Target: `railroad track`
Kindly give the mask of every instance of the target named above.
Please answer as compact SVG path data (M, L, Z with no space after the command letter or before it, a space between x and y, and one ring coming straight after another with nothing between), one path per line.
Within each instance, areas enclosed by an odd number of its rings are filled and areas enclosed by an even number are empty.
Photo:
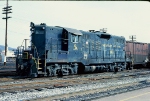
M0 101L2 96L1 95L5 95L9 94L13 95L26 92L30 93L43 92L45 89L46 91L48 90L49 92L54 91L57 89L63 89L65 92L65 89L72 89L76 88L77 89L79 85L83 86L80 88L87 89L83 87L91 88L95 86L96 88L78 91L71 92L71 94L66 92L62 94L47 95L42 97L50 96L51 97L47 97L52 100L53 97L53 99L55 98L60 99L66 95L71 96L79 94L84 95L84 93L89 94L88 92L93 93L91 92L96 92L106 89L108 86L105 87L105 85L107 85L115 81L118 81L113 86L109 86L109 88L110 89L114 89L118 87L118 86L121 87L120 85L116 86L119 82L125 81L130 79L130 80L135 82L130 82L122 83L122 87L123 86L135 85L139 83L139 81L142 82L145 80L147 80L149 83L148 79L143 79L143 78L148 77L150 77L150 70L144 69L143 70L139 70L125 71L116 73L110 72L103 73L91 74L74 75L59 77L50 77L32 78L22 78L15 76L11 76L0 78L0 99ZM138 82L134 81L135 79L143 77L141 78ZM102 85L103 86L99 88L98 85ZM30 97L27 99L34 99L34 98L35 97L31 98ZM88 85L94 85L89 87ZM37 100L38 96L35 100ZM38 95L37 93L36 97ZM67 98L69 98L68 96ZM132 79L134 80L131 80Z
M15 76L16 75L16 71L15 64L14 62L9 62L4 66L5 65L1 63L0 66L0 77L11 76Z
M0 77L12 76L16 76L16 74L17 76L16 71L2 71L4 72L0 72Z
M96 83L102 81L118 79L120 80L124 78L134 78L143 75L143 76L146 75L150 74L150 71L146 71L140 72L139 71L132 73L134 72L129 72L127 71L123 73L116 73L118 74L110 73L105 73L91 74L79 75L65 76L60 78L56 77L52 77L46 78L45 77L39 78L33 78L35 79L28 78L22 79L14 78L12 81L12 78L9 82L9 80L5 78L6 80L7 81L2 80L4 81L1 80L0 87L0 93L5 92L22 91L28 90L31 89L37 89L37 90L41 88L48 88L52 89L57 88L61 88L71 86L85 84L92 83L90 82Z
M1 97L1 93L3 97L5 95L6 97L9 96L9 98L15 99L15 98L17 94L17 96L16 100L18 97L21 101L22 100L35 100L39 101L43 100L47 101L48 100L60 99L64 101L68 98L70 99L70 96L76 97L87 96L89 93L89 95L100 92L104 92L104 94L104 95L101 96L106 96L105 93L106 95L108 92L112 94L116 92L112 92L112 90L118 89L120 90L121 86L125 92L127 88L128 89L131 90L136 89L131 86L136 85L134 86L139 85L137 84L142 82L136 82L133 79L129 80L129 78L127 82L127 80L123 80L125 81L124 84L121 85L116 82L119 82L117 79L115 83L113 83L112 80L108 82L112 82L112 83L110 86L110 83L99 82L90 84L83 84L76 86L60 87L59 89L58 87L54 88L49 87L49 88L32 89L29 89L25 91L18 91L6 92L0 93L0 99ZM19 98L21 95L26 97L22 99L22 97L20 98ZM99 85L101 85L101 87L96 87ZM134 82L130 82L133 80ZM83 100L85 99L81 99L79 100ZM143 83L143 78L142 81ZM123 91L118 91L121 92ZM6 100L8 100L7 98ZM35 96L37 97L34 97Z

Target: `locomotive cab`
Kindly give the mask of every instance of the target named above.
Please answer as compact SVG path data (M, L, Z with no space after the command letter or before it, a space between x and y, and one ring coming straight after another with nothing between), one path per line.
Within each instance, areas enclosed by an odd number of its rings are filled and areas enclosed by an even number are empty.
M63 41L62 39L62 50L66 51L70 50L68 51L72 51L73 50L72 45L74 48L74 50L77 50L75 46L78 44L81 37L79 37L83 34L79 31L74 29L68 28L63 28L62 37Z

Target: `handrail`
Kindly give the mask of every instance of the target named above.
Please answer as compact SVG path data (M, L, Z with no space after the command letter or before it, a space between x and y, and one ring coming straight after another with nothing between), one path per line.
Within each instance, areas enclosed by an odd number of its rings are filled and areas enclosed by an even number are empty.
M37 55L38 59L39 57L36 46L35 46L32 42L32 45L34 45L34 58L35 56L35 50ZM32 46L31 47L32 49Z

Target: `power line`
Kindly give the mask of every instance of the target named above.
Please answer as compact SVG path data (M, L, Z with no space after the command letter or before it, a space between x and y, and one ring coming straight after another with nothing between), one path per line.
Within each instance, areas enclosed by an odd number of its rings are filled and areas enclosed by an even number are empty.
M28 23L32 21L26 20L21 18L13 17L15 19L22 20L20 21L28 22Z
M1 5L0 6L2 6L7 5L5 4Z
M10 30L7 31L11 32L22 35L26 35L28 34L22 33L20 33ZM0 29L4 30L6 29L1 28ZM11 34L10 33L10 35L11 35Z

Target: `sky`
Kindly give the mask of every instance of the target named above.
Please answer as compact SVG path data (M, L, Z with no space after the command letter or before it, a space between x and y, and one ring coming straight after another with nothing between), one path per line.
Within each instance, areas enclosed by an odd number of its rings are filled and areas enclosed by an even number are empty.
M125 40L130 40L128 36L135 35L136 37L136 41L140 42L149 43L150 43L150 2L146 1L9 1L9 6L12 6L12 13L8 14L13 18L8 19L8 28L7 43L9 47L17 48L17 47L21 45L24 39L30 39L30 22L32 22L36 24L45 23L49 26L59 26L72 28L80 30L88 31L89 30L97 30L97 31L103 28L107 28L107 32L110 34L119 36L123 36L127 39ZM6 6L6 1L0 1L0 9L1 7L0 14L0 45L5 45L5 27L6 21L1 18L6 16L3 14L2 8Z

